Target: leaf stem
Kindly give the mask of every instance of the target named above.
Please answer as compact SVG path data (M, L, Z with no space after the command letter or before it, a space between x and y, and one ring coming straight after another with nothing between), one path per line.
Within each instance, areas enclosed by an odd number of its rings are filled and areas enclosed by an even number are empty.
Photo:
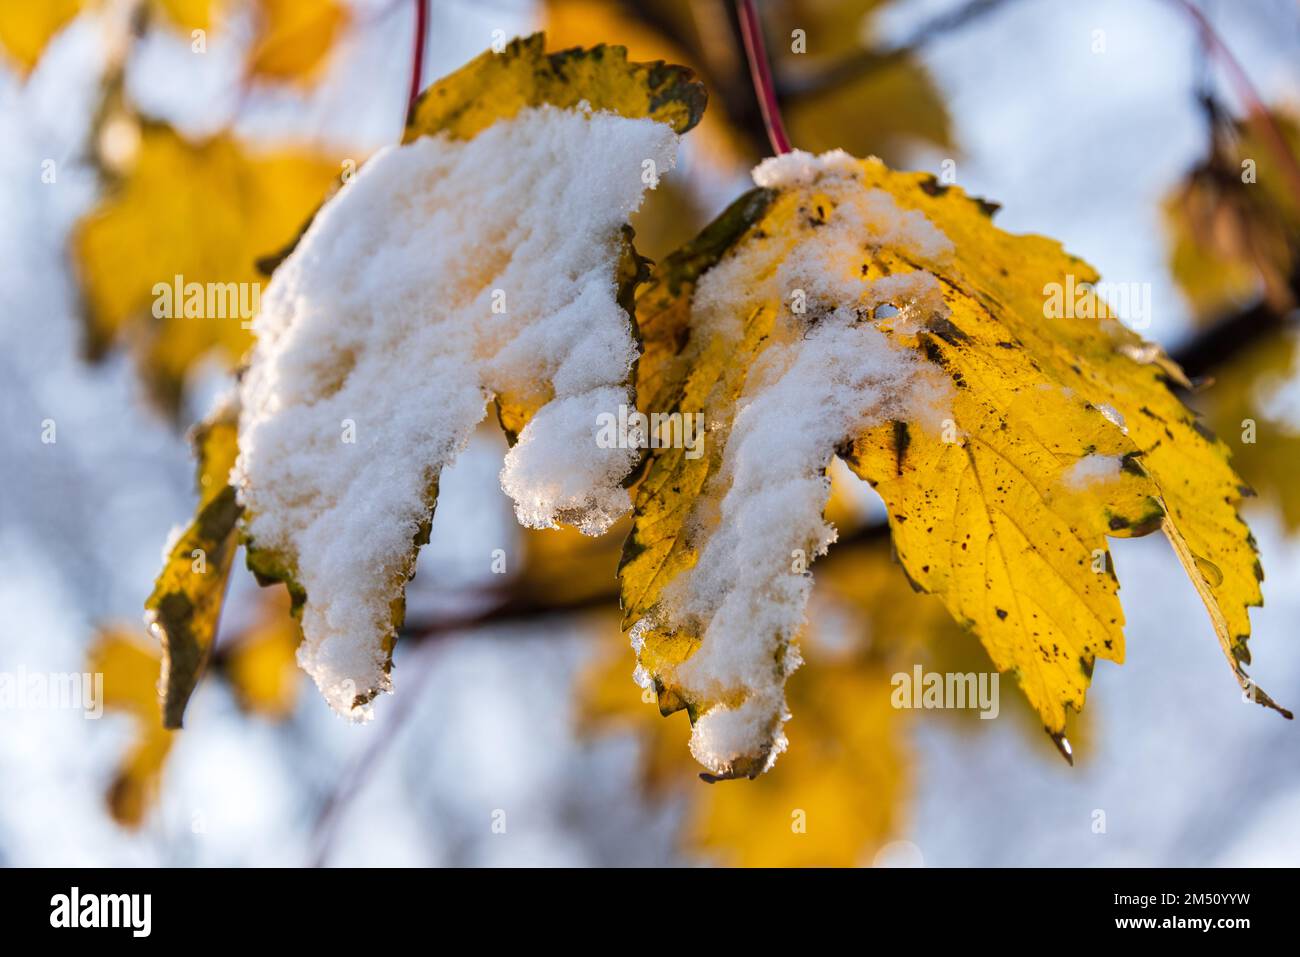
M411 121L419 94L423 71L429 8L429 0L414 0L416 11L416 19L410 83L406 116L407 124Z
M737 11L743 40L752 80L769 140L775 154L779 155L790 152L791 146L784 127L767 56L761 26L755 6L754 0L737 0Z

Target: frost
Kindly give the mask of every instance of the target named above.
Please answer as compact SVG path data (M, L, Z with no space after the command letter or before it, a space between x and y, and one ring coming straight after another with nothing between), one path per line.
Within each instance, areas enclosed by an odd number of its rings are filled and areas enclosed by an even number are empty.
M885 303L898 310L895 322L920 321L944 310L935 276L925 270L868 281L842 264L859 261L864 242L898 249L921 263L941 263L953 247L922 215L903 211L881 190L864 190L838 152L819 158L796 152L761 164L754 176L762 184L814 184L834 207L811 241L798 244L774 271L762 244L742 243L703 277L693 298L693 318L701 327L738 341L743 317L767 302L783 302L770 343L750 370L731 422L722 421L707 441L728 436L722 461L693 516L699 559L665 589L661 610L666 627L686 627L703 638L696 652L675 669L674 680L695 700L718 701L695 722L691 747L697 759L717 774L735 773L757 757L765 768L785 746L784 680L800 663L793 642L802 626L812 582L805 566L835 539L835 529L822 518L831 487L825 472L838 442L888 420L905 420L938 431L949 387L945 379L913 351L896 346L864 316ZM806 293L806 309L796 313L790 300L795 288Z
M634 465L636 449L600 448L595 441L598 414L632 402L626 383L637 349L628 317L615 300L622 225L644 197L643 162L670 169L678 141L670 127L650 120L541 107L497 123L466 143L430 136L376 154L322 211L270 283L254 326L258 341L241 387L240 457L235 472L252 544L281 561L307 594L299 659L335 710L366 718L365 700L389 688L387 643L437 476L457 455L497 394L538 410L506 458L501 480L523 522L537 527L568 521L588 532L600 532L629 507L620 483Z
M1123 462L1122 457L1091 454L1079 458L1061 478L1067 489L1078 490L1092 484L1110 481L1119 475Z
M1101 403L1097 407L1104 417L1118 428L1125 434L1129 434L1124 416L1119 411L1109 404Z

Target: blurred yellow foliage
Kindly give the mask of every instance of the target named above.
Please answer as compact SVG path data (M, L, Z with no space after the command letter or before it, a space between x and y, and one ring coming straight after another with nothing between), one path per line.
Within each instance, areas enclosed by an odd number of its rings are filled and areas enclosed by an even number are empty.
M1235 467L1263 499L1277 506L1289 531L1300 530L1300 443L1300 429L1286 419L1294 413L1284 398L1300 378L1300 347L1295 330L1268 337L1255 344L1217 371L1212 387L1199 397L1216 432L1232 446Z
M141 824L148 809L156 799L162 770L173 741L173 732L162 727L158 684L161 650L128 627L101 629L88 653L87 670L104 675L103 697L105 709L128 714L135 718L135 741L123 759L109 788L106 799L110 812L116 821L124 826L135 827Z
M223 650L222 671L243 711L274 720L283 720L291 714L297 702L299 689L305 677L297 664L296 653L301 636L298 620L290 616L288 595L282 588L262 590L258 611L258 621Z
M789 749L769 772L747 782L702 783L687 749L688 722L679 716L662 719L654 695L631 682L631 652L610 641L581 684L580 695L587 716L598 728L631 730L641 742L642 773L652 793L684 799L687 809L682 836L683 848L724 863L748 866L851 866L871 862L876 849L901 834L911 789L906 733L912 714L891 704L891 675L920 661L940 670L989 670L989 662L946 614L941 603L913 592L891 558L887 540L877 539L835 551L819 567L810 620L799 643L805 663L789 680ZM953 658L950 650L962 647L976 650L969 658Z
M1239 308L1262 294L1273 308L1282 312L1294 306L1294 280L1300 269L1300 201L1275 156L1251 126L1220 122L1213 129L1211 153L1165 198L1162 207L1169 244L1170 269L1198 321L1212 320L1228 309ZM1300 156L1300 125L1293 116L1275 112L1274 119L1293 155Z
M349 21L349 10L336 0L257 0L259 23L258 38L250 56L249 71L256 78L281 81L306 81L314 78Z
M340 167L307 152L256 153L228 134L193 144L167 125L147 121L142 127L138 151L128 173L76 227L72 245L85 290L91 350L97 354L111 343L127 342L137 349L145 378L167 408L176 408L188 372L199 359L214 354L230 366L239 360L252 341L249 325L264 284L254 262L289 241L322 199Z
M0 47L23 75L31 71L39 60L48 42L79 13L86 0L0 0Z

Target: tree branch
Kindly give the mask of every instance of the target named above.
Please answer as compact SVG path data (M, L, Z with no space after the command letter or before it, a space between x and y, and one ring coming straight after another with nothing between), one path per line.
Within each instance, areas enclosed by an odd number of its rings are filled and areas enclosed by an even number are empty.
M1007 4L1011 0L970 0L966 4L932 18L912 33L909 38L888 50L866 49L836 64L799 75L783 77L777 88L778 96L783 99L795 99L813 96L862 77L913 56L934 40L959 29Z

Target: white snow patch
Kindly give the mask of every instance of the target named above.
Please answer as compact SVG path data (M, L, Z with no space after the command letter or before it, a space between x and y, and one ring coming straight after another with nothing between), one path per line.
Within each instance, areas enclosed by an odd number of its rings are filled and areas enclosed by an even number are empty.
M1128 433L1125 417L1111 405L1103 403L1098 405L1097 408L1105 418L1121 430L1124 434Z
M1061 478L1066 487L1076 491L1093 484L1111 481L1118 476L1123 463L1122 456L1108 456L1096 454L1082 456Z
M831 487L825 471L839 441L894 418L938 431L951 385L915 351L898 347L866 317L879 304L896 306L899 322L920 321L944 310L934 275L923 270L869 281L843 265L857 261L865 243L900 248L924 264L941 263L951 252L951 243L921 215L900 210L882 190L865 190L854 175L857 165L837 151L819 158L796 152L763 163L754 175L762 185L815 186L833 204L824 223L771 271L765 247L749 243L734 250L701 279L692 304L696 324L738 341L743 318L764 302L784 302L770 342L749 373L732 422L719 422L707 441L727 440L722 462L700 502L719 502L698 507L692 521L700 551L697 563L664 591L660 626L686 628L703 637L699 649L676 670L674 678L697 702L743 699L737 707L714 703L695 723L691 745L695 757L717 774L729 773L741 760L765 756L768 766L785 746L784 680L800 663L793 641L803 624L812 578L801 570L836 538L836 530L822 518ZM791 290L804 290L807 304L802 315L792 311ZM714 409L711 423L724 415Z
M425 498L431 483L462 449L494 394L542 404L506 458L502 485L515 499L520 520L537 527L568 521L591 533L603 530L629 506L620 482L632 468L637 450L597 447L597 414L631 402L626 380L637 351L629 319L615 301L620 229L644 197L643 162L671 169L678 139L668 126L652 121L542 107L497 123L466 143L435 136L381 151L322 209L293 254L275 273L254 326L258 341L241 389L240 457L234 472L254 543L286 557L307 594L299 659L336 711L364 719L369 708L353 706L358 693L390 690L383 644L390 631L390 605L402 595L413 536L428 514Z

